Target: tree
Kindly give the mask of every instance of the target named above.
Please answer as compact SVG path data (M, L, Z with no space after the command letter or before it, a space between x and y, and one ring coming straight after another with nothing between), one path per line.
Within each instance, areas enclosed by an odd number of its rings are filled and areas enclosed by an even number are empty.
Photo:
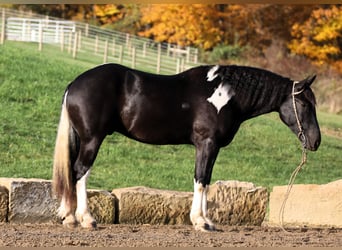
M313 5L288 5L266 4L236 4L232 5L227 5L225 9L226 14L225 27L225 40L230 44L237 44L241 46L249 46L261 52L263 49L267 48L275 41L289 41L291 38L291 28L294 23L303 21L307 19L311 13L312 9L317 8Z
M128 33L135 34L139 31L140 27L140 16L141 18L140 12L139 5L135 4L122 4L118 5L114 4L108 4L106 5L94 5L94 14L100 25L117 30Z
M194 45L206 49L212 48L217 44L221 42L223 35L223 22L224 12L221 12L220 5L206 4L155 4L144 7L141 11L142 13L141 24L145 29L138 34L147 37L152 38L157 41L173 43L182 46Z
M81 4L77 5L73 4L31 4L21 5L15 4L14 3L13 8L25 11L31 10L36 13L65 19L80 20L88 20L93 18L93 5L85 4Z
M94 15L97 19L100 25L108 24L112 24L112 23L117 21L123 18L124 14L121 10L123 9L123 5L111 4L107 4L101 5L95 4L93 7Z
M332 5L334 6L322 7L313 11L309 19L302 23L295 23L292 28L292 34L293 38L288 46L292 52L301 55L303 55L309 58L314 62L319 65L326 63L331 64L341 72L342 72L342 50L341 52L342 44L342 5Z

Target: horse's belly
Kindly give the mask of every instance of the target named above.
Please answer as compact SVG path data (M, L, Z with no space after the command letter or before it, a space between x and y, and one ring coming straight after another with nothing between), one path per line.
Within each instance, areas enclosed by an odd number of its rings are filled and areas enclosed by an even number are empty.
M159 107L149 108L149 104L145 104L144 108L134 107L123 109L123 112L121 112L122 122L126 130L127 135L137 140L148 143L155 144L169 144L188 143L190 142L191 128L191 123L189 117L189 115L181 111L160 106Z

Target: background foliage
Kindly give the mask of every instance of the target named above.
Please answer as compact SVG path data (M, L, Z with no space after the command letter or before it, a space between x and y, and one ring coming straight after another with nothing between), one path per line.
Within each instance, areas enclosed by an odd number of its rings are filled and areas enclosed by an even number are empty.
M264 56L265 50L275 42L283 45L287 52L303 56L317 64L328 64L335 68L338 72L342 73L341 53L342 39L342 5L310 5L242 4L153 4L149 5L143 4L83 4L79 5L63 4L44 4L42 5L12 5L16 9L31 10L43 14L50 15L67 19L80 20L117 29L122 31L142 35L163 42L167 42L185 46L189 45L199 47L205 51L212 50L217 46L231 46L248 47L259 56Z

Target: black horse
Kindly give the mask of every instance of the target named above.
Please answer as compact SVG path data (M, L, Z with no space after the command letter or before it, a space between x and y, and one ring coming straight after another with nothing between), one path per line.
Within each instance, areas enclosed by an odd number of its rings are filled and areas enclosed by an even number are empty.
M251 67L210 65L196 67L175 75L165 76L146 73L115 64L106 64L94 68L80 75L67 87L64 96L55 149L53 183L55 193L61 200L59 212L64 225L74 225L78 222L83 227L96 227L96 222L90 214L87 205L86 181L101 144L106 136L116 132L138 141L151 144L193 144L196 149L196 158L194 176L194 194L190 217L196 230L214 230L214 225L207 216L207 194L214 163L221 147L228 145L232 140L242 122L259 115L275 111L279 112L281 120L297 135L307 149L318 150L321 138L315 110L315 97L310 87L316 76L299 81L293 81L268 71Z

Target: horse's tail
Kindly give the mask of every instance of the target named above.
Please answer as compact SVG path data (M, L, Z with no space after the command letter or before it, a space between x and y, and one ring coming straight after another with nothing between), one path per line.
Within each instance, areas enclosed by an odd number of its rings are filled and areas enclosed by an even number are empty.
M72 182L71 162L70 147L70 133L73 133L73 129L71 129L69 115L67 110L66 103L67 92L65 92L63 100L61 114L57 134L54 154L52 186L54 194L59 198L64 197L69 200L75 192L75 188Z

